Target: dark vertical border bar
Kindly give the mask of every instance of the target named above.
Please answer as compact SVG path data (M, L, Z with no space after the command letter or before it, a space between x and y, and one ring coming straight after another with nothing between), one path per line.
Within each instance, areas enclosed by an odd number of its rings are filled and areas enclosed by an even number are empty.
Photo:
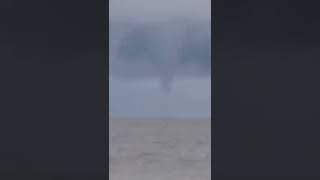
M216 85L215 68L215 45L214 41L216 36L215 26L216 22L216 14L215 9L216 5L215 1L211 1L211 179L215 179L215 170L216 166L215 159L216 136L216 128L215 105L216 107L215 100L215 95L216 97L215 89Z
M109 123L110 114L109 107L109 71L109 50L110 52L109 45L109 35L110 31L109 26L110 22L109 18L110 16L109 11L110 13L109 6L110 0L104 0L105 2L105 6L106 28L106 40L105 44L106 48L106 85L105 83L106 91L105 97L106 103L106 114L107 118L106 129L106 133L107 151L106 159L107 171L107 179L109 179L109 157L109 126L110 128Z
M320 160L319 125L320 114L319 108L320 96L319 73L320 41L319 4L314 1L282 0L284 1L226 0L215 0L214 7L215 30L214 45L214 114L214 149L213 153L214 163L213 167L214 179L223 179L229 176L267 176L271 179L295 176L320 176Z
M106 179L108 174L107 164L108 160L108 116L108 79L108 55L107 44L108 38L107 33L108 25L106 0L96 0L92 1L84 0L2 0L0 4L1 21L0 26L0 120L0 179L49 179L53 178L80 179Z

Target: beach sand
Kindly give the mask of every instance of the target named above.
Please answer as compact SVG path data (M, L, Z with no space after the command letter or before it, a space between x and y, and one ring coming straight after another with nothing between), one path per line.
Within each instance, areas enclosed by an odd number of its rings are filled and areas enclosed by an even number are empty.
M109 178L112 180L176 180L207 180L211 179L211 137L210 120L122 120L113 120L109 121L109 164L110 168Z

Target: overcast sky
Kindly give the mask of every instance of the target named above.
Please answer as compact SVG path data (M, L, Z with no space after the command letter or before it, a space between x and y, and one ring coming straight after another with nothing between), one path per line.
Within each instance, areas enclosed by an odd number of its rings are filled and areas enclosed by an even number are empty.
M210 20L211 16L211 0L109 0L110 19L117 19L122 18L120 19L143 20L151 20L153 21L159 19L168 19L178 17L186 17L192 19L206 20Z
M179 49L181 45L186 42L184 34L185 30L184 26L176 27L171 24L161 24L161 26L157 26L157 22L164 21L172 19L181 18L210 23L211 0L110 0L110 21L127 20L131 22L142 21L156 27L143 29L152 35L147 38L154 43L147 46L153 51L157 51L157 56L146 61L137 61L131 56L124 60L117 55L110 56L110 61L113 62L110 67L110 72L120 71L110 75L109 84L109 109L112 117L140 118L138 117L149 118L210 118L211 114L211 79L209 74L205 75L196 71L191 72L187 75L178 72L189 72L187 69L198 64L205 66L209 66L205 62L210 62L210 52L199 50L199 47L208 48L203 36L207 39L211 37L208 31L195 31L187 36L192 39L198 39L201 43L196 45L196 51L201 53L195 53L197 58L193 58L191 65L179 64L181 61ZM165 93L161 85L157 72L158 70L163 76L175 67L181 70L174 72L176 73L169 93ZM136 40L131 42L124 40L111 42L110 54L119 54L119 48L112 42L119 42L126 45L127 49L133 50L139 47L141 37L138 32L139 38L130 37ZM117 32L110 32L111 39L116 40L120 37L125 37L130 34L130 27L123 26L122 28L113 30ZM143 77L135 79L123 78L116 76L122 71L127 73L129 77L134 75L138 72L144 73ZM152 62L157 60L158 66L153 66ZM200 56L205 53L209 53L208 55ZM196 28L202 30L203 26ZM198 26L196 22L193 26ZM124 36L120 34L125 32ZM147 53L148 49L143 52Z

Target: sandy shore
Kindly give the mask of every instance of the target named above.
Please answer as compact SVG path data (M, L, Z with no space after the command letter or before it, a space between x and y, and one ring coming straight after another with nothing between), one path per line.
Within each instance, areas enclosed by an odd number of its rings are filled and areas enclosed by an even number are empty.
M111 180L134 180L138 179L145 180L162 180L166 179L171 180L207 180L211 179L211 174L210 170L211 166L210 131L210 120L151 120L110 120L109 143L109 159L110 171L109 176Z

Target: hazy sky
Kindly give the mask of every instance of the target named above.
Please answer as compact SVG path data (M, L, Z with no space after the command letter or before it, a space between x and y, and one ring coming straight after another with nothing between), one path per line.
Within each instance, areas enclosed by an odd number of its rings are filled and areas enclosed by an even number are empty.
M165 19L179 17L185 17L195 19L207 20L211 18L211 0L109 0L110 19L121 18L127 19L128 18L134 20L150 20Z
M211 79L209 74L203 74L204 71L208 71L207 67L210 63L210 54L207 39L211 38L209 29L204 31L202 29L210 27L199 24L210 24L211 0L110 0L110 14L109 18L113 22L124 20L129 20L131 24L125 25L115 28L110 28L110 34L112 41L110 44L110 54L114 54L110 58L110 66L109 93L110 100L109 104L111 116L117 117L140 118L138 117L153 118L163 117L168 118L209 118L211 115ZM191 34L185 34L187 26L168 23L160 24L164 21L178 18L189 19L193 30ZM173 73L174 75L170 92L166 94L160 82L171 81L166 79L168 73ZM185 54L179 50L189 42L193 45L187 51L193 53L186 56L192 64L185 64L181 63ZM125 56L124 60L119 50L119 44L125 45L125 52L137 52L142 56ZM136 27L132 27L132 23L139 21L144 21L140 34L136 32ZM149 52L156 52L154 56L148 57L142 55ZM143 39L153 43L143 46ZM141 74L138 78L133 79L129 77ZM125 77L119 77L119 74L126 74ZM164 81L160 81L160 77L164 77ZM146 47L150 49L140 50ZM151 63L156 62L157 66ZM145 27L146 23L150 26ZM137 23L138 26L142 25Z
M188 78L177 80L176 81L170 94L165 94L159 86L156 80L151 78L132 81L121 80L114 78L110 80L110 86L109 90L111 95L110 98L110 112L113 117L134 117L151 118L155 117L172 118L208 118L211 114L211 80L209 76L205 78Z

